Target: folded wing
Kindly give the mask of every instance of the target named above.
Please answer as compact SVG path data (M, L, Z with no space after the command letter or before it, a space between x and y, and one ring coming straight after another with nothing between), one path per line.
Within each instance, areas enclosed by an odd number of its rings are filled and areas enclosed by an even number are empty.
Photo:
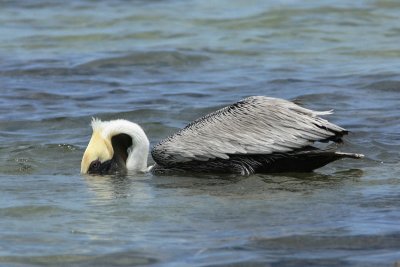
M207 161L211 159L228 159L233 155L266 155L276 153L289 153L306 147L317 141L337 141L348 131L319 117L319 115L327 115L333 113L329 111L319 112L304 108L286 100L260 96L253 96L221 109L194 121L178 132L163 140L153 148L152 155L157 164L167 166L192 161Z

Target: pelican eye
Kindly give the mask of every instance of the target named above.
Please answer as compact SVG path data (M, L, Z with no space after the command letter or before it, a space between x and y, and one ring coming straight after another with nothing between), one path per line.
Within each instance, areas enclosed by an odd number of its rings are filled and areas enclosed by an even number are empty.
M100 166L101 166L101 162L98 160L96 160L92 162L89 167L89 172L93 172L99 170Z

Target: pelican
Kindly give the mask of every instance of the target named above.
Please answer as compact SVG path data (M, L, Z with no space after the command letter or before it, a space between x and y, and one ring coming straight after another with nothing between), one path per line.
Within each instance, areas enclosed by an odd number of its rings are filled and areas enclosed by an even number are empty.
M125 120L102 121L97 118L92 120L93 133L82 159L81 166L81 172L85 174L107 174L119 172L146 172L150 171L156 174L180 171L211 173L227 173L245 175L256 173L301 172L308 172L321 167L333 161L343 158L363 158L362 154L340 152L333 149L321 149L312 144L319 143L340 143L348 131L318 116L333 114L332 111L315 111L307 109L287 100L262 96L252 96L204 116L190 123L182 129L156 144L150 152L156 164L152 166L147 165L150 143L144 131L138 124Z

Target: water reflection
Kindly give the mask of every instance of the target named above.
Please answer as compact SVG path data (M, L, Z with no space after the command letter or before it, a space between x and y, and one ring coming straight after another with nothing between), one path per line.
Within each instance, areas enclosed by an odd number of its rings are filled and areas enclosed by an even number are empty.
M101 176L87 175L83 175L90 191L94 193L96 200L101 200L105 201L123 198L138 199L150 199L154 197L154 194L150 184L148 182L151 178L151 174L140 174L136 175L107 175Z
M189 189L190 194L203 194L205 193L221 197L225 196L234 197L268 197L277 192L287 192L310 193L314 190L326 188L339 187L349 182L357 182L363 175L362 169L351 169L327 174L318 172L304 173L261 174L246 176L233 175L197 174L195 173L191 174L171 176L153 176L152 182L157 189Z

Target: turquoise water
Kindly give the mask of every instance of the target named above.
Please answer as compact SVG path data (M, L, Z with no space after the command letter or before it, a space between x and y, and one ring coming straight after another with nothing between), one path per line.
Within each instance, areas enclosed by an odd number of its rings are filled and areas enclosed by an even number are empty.
M250 266L393 266L400 263L400 151L400 23L400 4L395 1L330 2L318 1L194 1L1 1L0 13L0 266L7 266ZM141 124L153 144L200 116L250 95L264 95L298 100L306 107L318 110L336 110L328 119L352 131L342 146L343 151L365 153L366 159L338 161L310 174L256 175L245 177L205 175L158 177L150 174L104 177L80 176L80 160L91 133L89 125L92 116L107 119L125 118Z

